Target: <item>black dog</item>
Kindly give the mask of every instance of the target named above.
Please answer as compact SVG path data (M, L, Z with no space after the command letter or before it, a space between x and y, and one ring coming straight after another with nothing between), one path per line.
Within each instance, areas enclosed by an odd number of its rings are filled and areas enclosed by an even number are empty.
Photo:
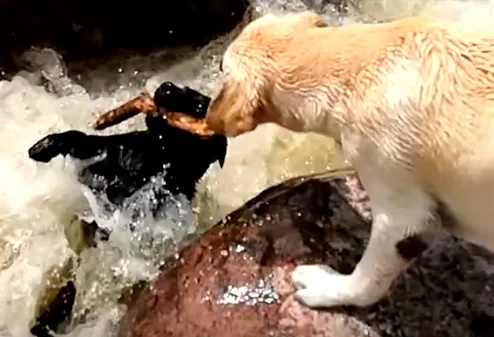
M85 167L79 174L79 181L98 193L105 193L109 201L118 207L129 197L161 172L166 171L164 178L167 191L173 194L182 193L191 201L195 193L195 185L211 164L218 160L223 167L228 142L224 136L214 136L210 138L204 138L169 125L165 119L157 114L146 116L146 124L149 130L106 136L90 135L74 130L48 135L32 146L28 152L31 159L42 162L48 162L57 155L66 155L82 160L104 155L104 159ZM180 88L170 82L165 82L155 91L154 100L156 105L169 111L178 111L200 118L205 117L210 98L188 87Z

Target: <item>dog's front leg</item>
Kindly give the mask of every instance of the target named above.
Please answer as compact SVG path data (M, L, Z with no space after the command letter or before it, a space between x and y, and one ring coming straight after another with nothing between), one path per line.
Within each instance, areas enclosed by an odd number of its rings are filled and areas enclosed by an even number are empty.
M292 275L293 282L299 289L296 293L296 298L304 304L310 307L330 307L342 305L368 306L380 300L386 293L394 280L406 267L409 261L400 255L397 245L403 240L414 235L419 235L433 226L430 210L433 205L431 198L417 185L405 178L396 176L395 180L390 172L376 174L377 170L369 171L358 170L364 186L369 193L373 215L372 231L368 245L359 263L351 275L343 275L324 265L303 265L296 268Z

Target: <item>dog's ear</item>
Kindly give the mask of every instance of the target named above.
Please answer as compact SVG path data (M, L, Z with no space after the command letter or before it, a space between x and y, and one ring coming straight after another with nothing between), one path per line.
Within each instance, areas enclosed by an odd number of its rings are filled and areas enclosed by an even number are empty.
M216 158L218 161L221 168L223 168L227 152L227 148L228 144L227 139L225 136L217 136L215 147L216 154Z
M262 107L260 93L258 89L252 86L256 81L245 80L241 81L226 75L217 93L213 97L209 105L206 118L209 127L217 133L229 136L235 136L244 132L253 130L257 125L261 116Z

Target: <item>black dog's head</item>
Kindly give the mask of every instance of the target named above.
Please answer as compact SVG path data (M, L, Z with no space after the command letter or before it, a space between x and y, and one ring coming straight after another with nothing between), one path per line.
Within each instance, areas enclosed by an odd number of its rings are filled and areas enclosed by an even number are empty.
M180 88L171 82L167 81L162 83L155 92L154 97L155 104L160 107L172 112L181 112L197 118L205 118L207 109L211 99L208 97L188 87Z
M154 102L158 107L171 112L181 112L197 118L204 118L211 99L208 97L186 86L181 88L171 82L167 81L161 84L156 90L154 96ZM146 125L151 132L155 132L163 136L173 137L177 139L189 139L192 141L196 141L198 145L195 154L190 155L197 155L202 158L206 155L211 159L211 163L217 160L222 168L223 166L227 149L227 138L222 135L216 135L208 139L197 136L171 126L157 113L155 114L150 114L146 116ZM202 150L208 153L198 153Z

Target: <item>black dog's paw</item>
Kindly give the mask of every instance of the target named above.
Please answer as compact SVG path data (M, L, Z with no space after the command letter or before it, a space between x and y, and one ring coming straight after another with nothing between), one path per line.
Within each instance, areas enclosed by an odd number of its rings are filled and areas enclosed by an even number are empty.
M58 155L66 155L70 149L74 137L78 138L85 134L81 132L75 131L70 131L68 132L51 134L43 138L30 147L28 151L28 154L30 158L36 161L43 162L48 162L52 159Z
M87 135L82 132L73 130L61 133L55 133L44 137L28 149L28 154L31 159L41 162L48 162L58 155L64 156L69 155L74 158L84 160L101 154L102 150L100 145L97 141L96 143L97 137Z
M181 112L197 118L204 118L206 114L207 108L210 102L210 97L204 95L188 87L181 88L168 81L161 84L155 92L154 99L156 105L169 111L176 112Z
M57 134L53 134L46 136L37 142L29 148L28 152L29 158L39 162L48 162L54 157L60 154L60 140Z

